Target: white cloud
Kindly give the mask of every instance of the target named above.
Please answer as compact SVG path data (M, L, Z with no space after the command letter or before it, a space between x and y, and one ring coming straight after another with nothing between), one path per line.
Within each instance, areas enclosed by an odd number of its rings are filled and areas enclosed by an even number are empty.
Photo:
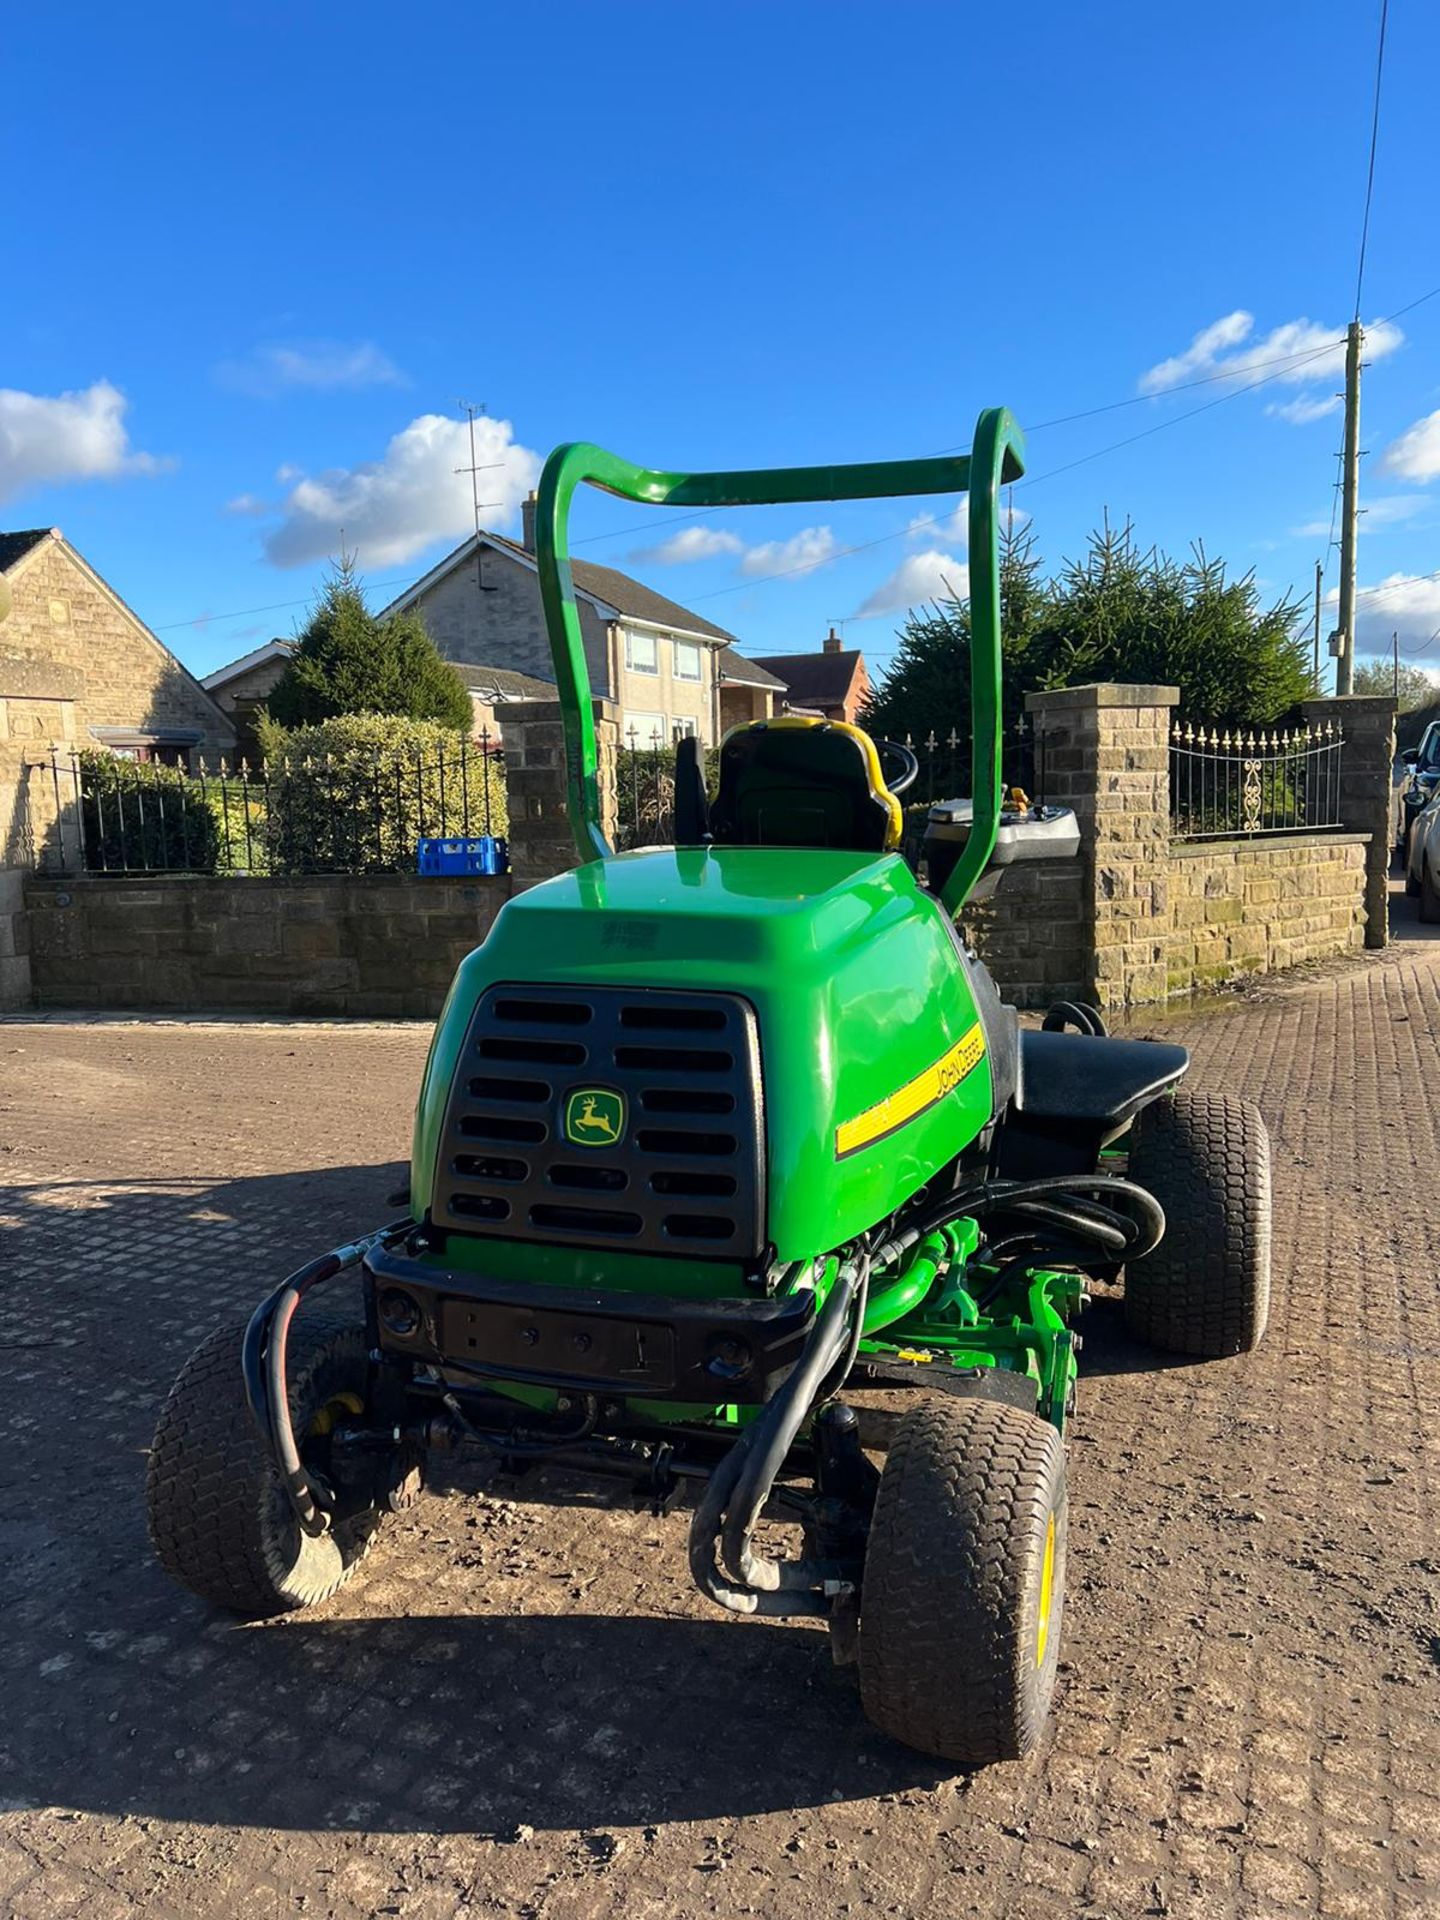
M1237 309L1194 334L1190 347L1181 353L1161 362L1141 378L1141 391L1156 392L1181 383L1193 375L1199 375L1213 368L1219 355L1226 350L1239 345L1249 334L1253 326L1253 314Z
M906 557L892 574L864 600L852 617L862 619L904 611L914 606L933 599L965 598L969 592L968 568L965 562L944 551L932 548Z
M968 496L962 496L951 512L942 514L922 513L911 519L907 529L907 537L914 541L923 541L932 546L941 543L968 547ZM1015 506L1009 501L1008 490L1000 496L999 523L1002 530L1014 532L1024 527L1032 517L1025 509Z
M1358 587L1356 599L1356 649L1385 654L1389 649L1392 633L1398 633L1403 657L1406 650L1422 646L1440 630L1440 579L1396 572L1369 586ZM1336 608L1339 592L1332 588L1326 595L1327 607Z
M135 474L155 474L173 463L130 448L124 417L127 406L125 395L104 379L86 389L47 396L0 388L0 502L39 486Z
M1158 395L1194 379L1215 377L1218 389L1264 379L1290 385L1343 381L1344 357L1344 328L1328 327L1301 318L1279 325L1263 336L1254 336L1254 316L1238 309L1199 331L1186 349L1148 369L1138 383L1141 394ZM1375 361L1398 348L1404 337L1399 328L1382 320L1364 328L1364 354L1367 361ZM1290 410L1279 405L1268 410L1299 425L1334 410L1327 396L1326 401L1297 401ZM1286 367L1272 363L1296 355Z
M719 556L744 552L744 543L736 534L722 529L697 525L691 525L680 529L654 546L633 551L628 557L634 562L667 565L687 564Z
M829 526L805 528L787 540L766 542L749 549L742 560L740 570L745 576L753 578L808 572L826 564L837 553L839 542Z
M1423 483L1440 477L1440 410L1436 410L1412 425L1386 448L1380 462L1382 469L1406 479Z
M1342 396L1336 392L1327 396L1317 397L1302 396L1288 402L1266 404L1265 414L1283 419L1292 424L1303 425L1332 415L1339 411L1342 405Z
M1424 495L1406 494L1363 500L1357 529L1362 534L1381 526L1398 524L1411 518L1430 503ZM1291 530L1295 538L1328 538L1332 526L1328 519L1317 519Z
M335 555L343 543L366 566L400 565L439 539L458 541L474 529L470 477L455 470L470 465L468 424L430 413L417 418L391 439L380 459L307 477L288 468L292 489L276 509L281 521L265 538L265 555L278 567L298 566ZM480 474L486 524L503 525L511 521L540 474L541 456L514 442L511 422L484 417L475 420L476 463L497 469Z
M268 397L296 388L320 391L353 391L376 386L407 384L405 374L372 342L347 344L329 340L287 345L260 346L242 359L225 362L217 370L222 383L255 396Z
M234 497L225 504L224 510L227 514L242 517L251 517L262 516L271 510L267 502L261 497L251 493L243 493Z

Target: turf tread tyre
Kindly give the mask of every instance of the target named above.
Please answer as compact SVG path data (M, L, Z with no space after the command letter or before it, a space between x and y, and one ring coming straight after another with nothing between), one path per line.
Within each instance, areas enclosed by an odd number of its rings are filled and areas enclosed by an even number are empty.
M248 1618L274 1617L324 1600L350 1578L367 1553L382 1516L372 1512L344 1522L318 1540L301 1533L248 1411L240 1373L244 1325L219 1329L204 1340L182 1368L162 1409L148 1461L146 1487L147 1515L151 1542L164 1571L199 1598ZM305 1435L316 1412L337 1393L360 1390L366 1377L366 1345L362 1329L342 1319L319 1315L294 1322L288 1343L289 1406L297 1435Z
M1263 1336L1270 1311L1271 1179L1268 1131L1252 1103L1225 1093L1184 1089L1144 1110L1137 1120L1128 1176L1152 1193L1166 1213L1166 1233L1158 1249L1126 1267L1123 1303L1127 1324L1136 1336L1160 1350L1195 1357L1224 1357L1254 1350Z
M881 1731L911 1747L967 1767L1024 1757L1036 1747L1046 1723L1058 1665L1065 1571L1066 1507L1063 1446L1055 1429L1020 1407L981 1399L948 1398L916 1409L902 1420L886 1460L873 1516L862 1586L859 1643L861 1697L868 1717ZM1036 1661L1045 1545L1052 1515L1055 1523L1052 1585L1044 1657Z

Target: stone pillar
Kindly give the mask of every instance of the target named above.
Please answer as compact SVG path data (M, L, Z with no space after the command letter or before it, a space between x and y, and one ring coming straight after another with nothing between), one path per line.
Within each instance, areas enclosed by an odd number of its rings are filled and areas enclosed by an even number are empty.
M29 937L29 921L23 893L24 874L17 868L0 868L0 1011L20 1011L32 1005L32 988Z
M1340 759L1340 825L1347 831L1368 833L1365 886L1366 948L1384 948L1388 938L1388 885L1393 836L1393 774L1397 701L1391 696L1352 695L1303 701L1300 709L1306 724L1312 727L1333 723L1341 729L1343 740Z
M1027 695L1036 737L1037 772L1046 802L1074 809L1079 823L1084 884L1082 945L1088 957L1087 995L1104 1011L1165 999L1170 824L1169 733L1177 687L1102 683Z
M564 733L559 702L526 701L501 708L509 825L509 852L512 872L520 885L532 884L578 865L567 801ZM616 760L619 738L619 712L612 702L597 700L595 706L602 830L613 846L616 826Z

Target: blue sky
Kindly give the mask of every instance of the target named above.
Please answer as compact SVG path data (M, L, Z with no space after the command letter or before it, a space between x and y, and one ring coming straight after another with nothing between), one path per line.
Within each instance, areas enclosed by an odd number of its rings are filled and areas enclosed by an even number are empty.
M344 530L380 602L464 536L471 518L460 400L484 402L485 522L512 533L537 461L557 440L589 437L650 465L707 467L897 457L965 444L981 406L1008 403L1025 426L1129 402L1031 435L1031 481L1015 493L1048 560L1075 553L1102 512L1134 518L1141 536L1182 554L1192 541L1307 597L1330 529L1340 358L1315 351L1342 332L1353 308L1379 0L1154 5L776 4L285 6L248 5L26 8L6 21L6 288L0 321L0 526L57 525L198 672L294 628ZM756 510L684 523L596 497L579 509L576 552L633 571L765 653L817 646L831 618L883 668L905 603L964 580L964 538L925 502ZM1363 421L1362 652L1390 641L1439 666L1440 472L1440 296L1372 332ZM1393 0L1362 318L1377 323L1440 285L1433 124L1440 13L1428 0Z

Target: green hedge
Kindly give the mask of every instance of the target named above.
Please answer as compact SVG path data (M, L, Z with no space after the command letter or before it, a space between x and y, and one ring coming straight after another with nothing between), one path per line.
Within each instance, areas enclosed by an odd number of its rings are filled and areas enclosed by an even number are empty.
M414 872L419 837L504 836L509 828L503 773L500 763L461 734L437 722L378 715L348 715L287 732L269 731L266 776L268 807L263 836L271 870L278 874L317 872Z
M166 870L209 874L219 870L222 836L215 809L202 794L200 786L181 769L119 757L103 749L87 749L78 754L81 810L86 868L93 871Z

